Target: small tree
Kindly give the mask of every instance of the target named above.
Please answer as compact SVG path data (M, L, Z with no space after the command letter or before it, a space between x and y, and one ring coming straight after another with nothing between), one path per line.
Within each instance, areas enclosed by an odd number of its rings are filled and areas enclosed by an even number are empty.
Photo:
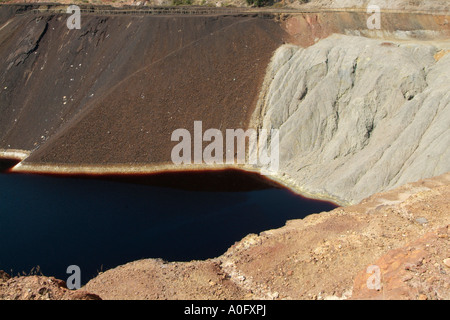
M192 1L190 0L172 0L172 5L176 6L181 5L191 5L192 3Z
M255 5L256 7L260 7L273 5L274 1L275 0L246 0L247 4L250 5Z

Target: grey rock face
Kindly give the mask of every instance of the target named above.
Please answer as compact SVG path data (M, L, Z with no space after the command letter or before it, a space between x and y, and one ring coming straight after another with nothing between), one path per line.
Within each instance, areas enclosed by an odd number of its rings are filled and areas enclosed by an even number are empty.
M438 49L431 45L419 44L396 44L360 37L334 35L306 49L290 45L281 46L276 52L268 69L264 88L254 115L255 126L268 129L275 128L280 129L280 175L285 175L307 193L325 195L344 203L355 203L374 193L391 189L402 184L442 174L450 170L450 54L445 55L437 61L434 57Z

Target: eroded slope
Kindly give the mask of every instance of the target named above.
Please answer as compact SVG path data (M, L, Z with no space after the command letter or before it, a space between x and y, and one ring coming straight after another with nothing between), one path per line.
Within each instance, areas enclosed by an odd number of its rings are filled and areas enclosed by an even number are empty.
M425 43L410 43L398 44L359 37L334 35L306 49L290 45L283 46L276 52L268 72L261 99L255 114L255 123L262 128L280 128L280 175L308 193L334 198L344 202L356 203L372 194L424 178L431 177L450 171L450 122L450 83L449 79L450 57L446 51Z

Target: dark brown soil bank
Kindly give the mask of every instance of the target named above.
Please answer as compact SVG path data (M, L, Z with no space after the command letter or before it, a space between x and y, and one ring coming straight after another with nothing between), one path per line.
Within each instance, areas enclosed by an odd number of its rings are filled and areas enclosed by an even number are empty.
M67 15L55 15L39 16L28 14L14 17L0 26L0 81L2 85L0 92L0 148L36 150L26 161L30 163L98 164L162 163L170 161L170 152L177 142L171 142L171 134L177 128L187 128L192 134L194 121L203 120L203 131L209 128L228 129L247 128L270 57L283 40L285 33L277 23L271 20L246 16L173 17L129 16L99 17L91 15L82 15L81 30L69 30L66 26Z

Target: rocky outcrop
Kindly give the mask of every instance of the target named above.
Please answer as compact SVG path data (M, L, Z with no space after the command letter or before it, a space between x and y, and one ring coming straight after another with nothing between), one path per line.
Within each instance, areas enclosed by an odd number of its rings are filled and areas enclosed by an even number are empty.
M0 270L0 300L101 300L99 296L82 290L74 291L67 289L65 282L52 277L38 276L37 275L16 277L11 277L4 272Z
M380 284L378 288L371 284L375 279L369 279L374 274L366 272L370 266L358 274L354 283L352 299L387 299L391 300L408 299L417 299L424 300L433 299L450 300L450 264L446 264L449 254L448 250L450 231L448 226L428 233L413 243L401 248L390 251L374 262L373 266L379 267L379 278Z
M446 54L436 58L443 51L432 45L408 43L401 44L352 36L335 35L305 49L291 45L283 46L277 50L270 65L262 95L254 115L256 127L280 129L280 174L285 181L292 183L307 193L333 198L342 203L356 203L374 193L391 189L406 183L441 174L450 170L450 164L447 160L450 155L450 106L449 83L450 55Z

